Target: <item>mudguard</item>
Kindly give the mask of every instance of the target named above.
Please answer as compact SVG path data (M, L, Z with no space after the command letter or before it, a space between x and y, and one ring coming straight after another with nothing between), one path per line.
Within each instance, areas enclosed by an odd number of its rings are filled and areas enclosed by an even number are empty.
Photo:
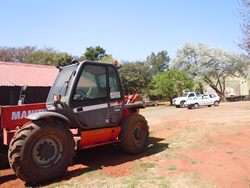
M70 120L68 118L61 114L55 112L47 111L43 111L45 112L40 112L32 114L31 114L27 117L25 118L32 120L39 120L45 118L59 118L64 120L68 122L69 124L70 122Z
M137 101L137 102L126 104L124 105L124 109L132 108L137 109L141 108L145 108L145 104L141 101Z

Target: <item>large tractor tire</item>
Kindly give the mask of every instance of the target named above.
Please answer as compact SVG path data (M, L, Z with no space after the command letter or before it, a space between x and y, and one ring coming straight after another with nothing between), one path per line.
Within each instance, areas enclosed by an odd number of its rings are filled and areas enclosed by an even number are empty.
M149 135L149 128L147 124L147 122L144 117L138 114L130 114L126 119L125 118L121 124L122 130L121 129L120 140L121 140L120 145L123 151L127 153L136 154L143 152L147 149L148 145Z
M31 122L23 126L21 129L17 131L10 144L9 149L8 155L9 161L11 167L14 171L17 177L28 183L35 184L41 183L53 180L58 177L62 176L67 170L68 166L72 164L73 160L74 152L74 144L73 139L71 133L69 129L58 122L41 121L37 122Z

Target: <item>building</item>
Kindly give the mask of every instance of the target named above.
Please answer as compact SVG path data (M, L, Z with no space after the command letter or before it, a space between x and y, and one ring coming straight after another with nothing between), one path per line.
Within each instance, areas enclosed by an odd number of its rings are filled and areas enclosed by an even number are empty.
M249 72L246 77L230 77L226 79L225 84L225 95L226 97L239 96L245 96L245 98L249 98L250 94L250 72ZM210 86L206 85L205 84L205 88L206 92L212 93L216 93L215 92Z
M226 81L226 96L228 97L233 95L234 96L245 96L250 95L250 72L248 76L248 77L245 78L241 77L237 78L237 77L232 78L228 78Z
M25 96L24 102L25 104L34 103L45 102L49 91L55 79L58 72L57 68L53 66L42 65L30 64L19 63L7 62L0 62L0 105L16 105L18 101L20 94L22 86L27 86L27 89L21 94Z

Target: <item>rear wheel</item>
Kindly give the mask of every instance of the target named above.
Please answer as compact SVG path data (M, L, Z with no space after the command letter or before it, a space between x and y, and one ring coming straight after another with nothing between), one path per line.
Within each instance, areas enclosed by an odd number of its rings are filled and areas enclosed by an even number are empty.
M137 154L143 152L147 149L148 145L149 135L149 128L147 124L147 122L144 117L138 114L131 114L121 123L122 128L120 136L120 141L121 139L120 145L123 151L129 153L133 154Z
M216 100L214 103L214 106L218 106L219 104L218 100L217 102Z
M32 123L29 123L25 125L18 131L16 133L10 144L8 153L9 161L11 167L19 178L26 182L28 182L33 184L40 183L52 180L62 175L66 172L68 166L72 164L74 152L74 143L70 131L65 127L61 124L55 124L51 122L36 122Z

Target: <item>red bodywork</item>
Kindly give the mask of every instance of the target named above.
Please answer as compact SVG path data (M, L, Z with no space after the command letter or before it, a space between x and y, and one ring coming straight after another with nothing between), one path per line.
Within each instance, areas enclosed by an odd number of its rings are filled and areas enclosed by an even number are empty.
M28 104L17 106L18 105L12 106L2 106L1 109L1 127L3 130L3 140L5 145L8 145L13 136L16 129L21 126L30 121L31 120L26 119L26 117L32 113L43 111L45 111L45 103L38 103L36 104Z
M21 126L30 121L30 120L25 118L32 113L34 113L46 110L45 103L39 103L35 104L26 104L18 106L1 106L1 127L3 131L3 144L7 146L10 142L17 128ZM116 127L106 128L95 130L83 131L79 132L78 129L72 129L71 131L77 144L77 149L84 149L101 145L112 143L119 142L118 137L122 128L118 125ZM135 95L125 96L124 104L133 103L140 100L140 95L134 94ZM140 111L138 110L135 112L131 112L130 109L124 109L121 119L121 121L126 118L129 114L133 113L137 113Z

